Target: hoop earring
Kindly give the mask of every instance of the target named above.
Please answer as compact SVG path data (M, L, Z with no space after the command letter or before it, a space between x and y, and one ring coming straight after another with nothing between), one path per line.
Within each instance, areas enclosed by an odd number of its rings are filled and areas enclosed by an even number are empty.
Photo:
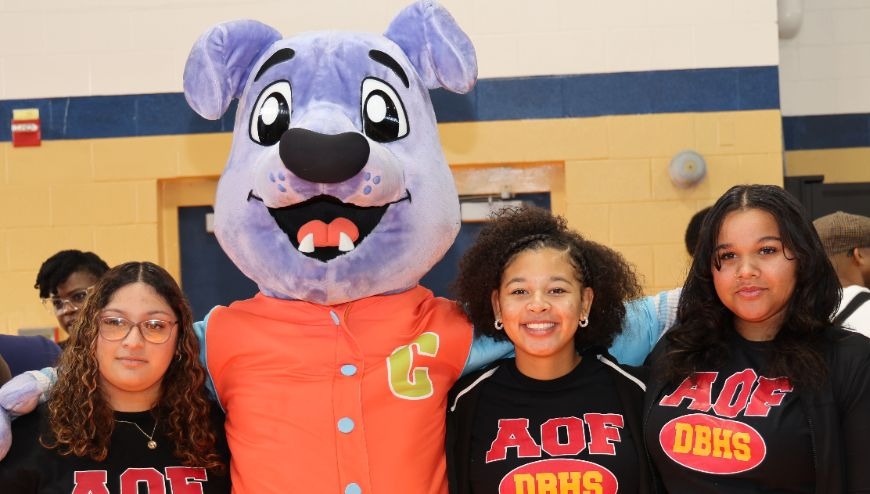
M588 316L579 320L578 325L579 327L584 328L588 326L589 322Z
M504 327L503 323L500 318L496 318L493 323L494 327L497 331L500 331L504 329Z

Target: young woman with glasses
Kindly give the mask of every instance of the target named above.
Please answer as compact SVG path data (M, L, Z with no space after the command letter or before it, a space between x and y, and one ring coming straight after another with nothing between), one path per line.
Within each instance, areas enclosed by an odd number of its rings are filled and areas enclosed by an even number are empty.
M5 460L0 463L0 482L4 494L58 492L138 492L144 484L146 492L185 492L226 493L231 489L226 469L228 454L223 433L223 416L210 405L204 389L205 374L198 361L199 345L193 331L191 311L178 285L165 270L149 262L131 262L112 269L105 274L86 301L58 366L58 381L38 413L18 418L12 425L17 439Z

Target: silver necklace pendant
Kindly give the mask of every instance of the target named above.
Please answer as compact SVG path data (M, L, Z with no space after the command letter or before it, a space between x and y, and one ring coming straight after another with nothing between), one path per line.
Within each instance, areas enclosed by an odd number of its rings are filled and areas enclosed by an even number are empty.
M157 445L156 441L152 440L150 440L149 442L148 440L147 447L152 450L155 449L156 449Z

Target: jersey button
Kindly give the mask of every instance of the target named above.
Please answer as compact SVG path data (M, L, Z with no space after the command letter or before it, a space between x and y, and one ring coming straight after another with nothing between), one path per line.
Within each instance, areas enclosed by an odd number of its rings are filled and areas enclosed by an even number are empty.
M342 365L340 370L342 375L350 377L350 376L354 376L357 372L357 368L355 365L349 364L344 364L346 365Z
M353 420L347 417L342 417L338 422L338 430L343 433L350 433L354 428L354 424Z

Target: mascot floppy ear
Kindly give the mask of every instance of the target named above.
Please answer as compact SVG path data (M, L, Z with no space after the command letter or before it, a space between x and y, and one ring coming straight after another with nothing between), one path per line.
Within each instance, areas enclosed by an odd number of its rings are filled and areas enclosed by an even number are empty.
M402 10L391 23L384 35L401 47L428 88L433 89L441 87L456 93L467 93L473 86L477 77L477 62L474 48L470 40L447 11L430 0L425 0L414 3Z
M263 52L275 42L283 38L281 34L271 27L255 20L241 20L219 24L210 29L197 40L190 53L184 71L184 93L189 104L198 114L207 119L216 120L224 114L233 99L240 96L247 80L251 67Z

